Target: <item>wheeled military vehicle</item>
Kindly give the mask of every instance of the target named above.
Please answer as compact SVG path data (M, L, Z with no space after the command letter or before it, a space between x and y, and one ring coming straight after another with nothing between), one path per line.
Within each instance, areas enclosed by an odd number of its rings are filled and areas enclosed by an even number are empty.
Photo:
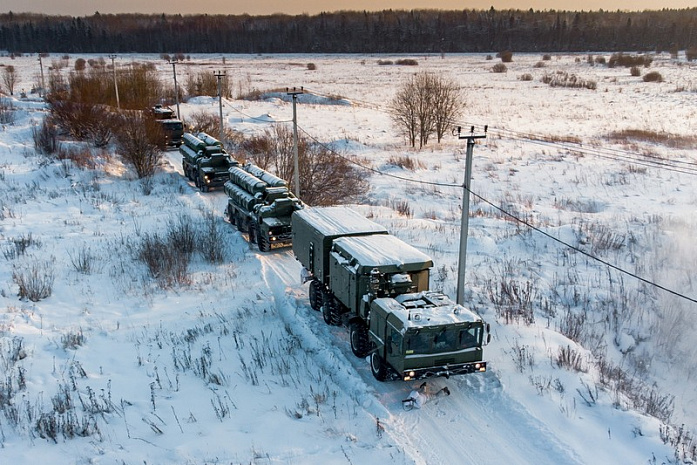
M303 266L303 281L310 281L309 291L310 307L321 311L326 324L349 326L351 349L357 357L370 356L371 371L377 380L394 379L408 380L486 371L482 348L488 328L480 317L442 294L429 291L429 276L433 263L429 256L391 235L381 226L344 207L307 208L292 215L293 252Z
M229 179L229 167L238 165L238 162L232 159L223 148L222 143L208 134L201 132L196 135L186 132L183 137L184 144L179 149L182 156L182 167L187 178L193 182L203 192L208 192L211 188L220 187Z
M159 104L156 104L151 110L155 119L162 127L165 138L164 142L164 146L178 147L182 145L184 130L183 122L175 117L174 111Z
M232 166L228 171L229 180L224 183L224 189L228 197L228 203L226 209L226 215L230 223L237 226L239 231L248 233L250 243L256 243L261 251L269 251L274 246L289 245L292 239L291 228L291 213L303 208L303 204L293 194L288 188L285 181L253 164L248 164Z

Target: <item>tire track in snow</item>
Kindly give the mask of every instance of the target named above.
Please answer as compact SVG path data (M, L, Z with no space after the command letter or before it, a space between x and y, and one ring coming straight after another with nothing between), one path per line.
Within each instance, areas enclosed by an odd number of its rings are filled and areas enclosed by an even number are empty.
M309 310L305 289L300 286L300 267L289 250L258 254L265 281L272 293L281 318L302 341L305 349L311 351L318 364L335 375L334 381L367 412L380 420L390 438L417 464L469 464L550 465L583 463L544 424L530 415L523 406L507 396L494 372L466 376L447 380L441 378L428 381L435 391L447 384L453 395L432 400L419 410L403 411L401 400L407 397L413 385L402 382L379 382L373 378L366 361L355 357L351 352L346 329L326 326L317 312Z
M344 328L328 327L317 313L309 309L305 288L300 285L300 266L289 249L256 254L262 268L262 276L274 300L275 306L282 320L302 342L304 348L323 369L334 375L333 380L346 394L383 425L386 433L415 463L424 465L473 463L482 464L535 465L580 464L579 460L540 422L527 413L522 405L516 403L505 394L497 377L493 372L462 377L452 380L437 379L429 381L435 391L447 384L453 395L430 401L421 410L403 411L401 400L407 397L413 386L402 382L380 383L372 377L367 361L357 359L351 351L347 332ZM213 192L202 195L192 186L200 201L217 213L224 196ZM165 156L175 171L183 175L176 156L168 152Z

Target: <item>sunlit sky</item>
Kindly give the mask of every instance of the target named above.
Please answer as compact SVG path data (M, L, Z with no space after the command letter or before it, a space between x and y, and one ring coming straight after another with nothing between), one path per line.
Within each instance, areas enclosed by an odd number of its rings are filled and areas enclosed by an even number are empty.
M244 14L261 15L274 13L299 14L312 14L342 10L373 11L387 9L443 9L447 10L470 9L488 9L492 6L497 9L572 10L653 10L667 8L675 9L697 7L697 0L586 0L582 2L567 0L470 0L463 1L451 0L245 0L120 0L3 0L0 6L0 12L28 12L77 16L91 15L96 12L105 13L121 13L214 14Z

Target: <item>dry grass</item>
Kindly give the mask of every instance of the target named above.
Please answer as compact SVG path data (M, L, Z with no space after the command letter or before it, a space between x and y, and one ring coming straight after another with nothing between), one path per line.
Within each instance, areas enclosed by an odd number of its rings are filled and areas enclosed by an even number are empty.
M697 136L685 136L650 130L636 129L627 129L619 131L614 131L608 135L608 139L615 142L624 143L638 142L655 144L677 149L684 149L688 150L697 148Z
M411 171L414 171L418 169L426 169L426 166L423 161L422 161L417 158L406 156L391 156L388 161L389 165L397 166L397 167Z

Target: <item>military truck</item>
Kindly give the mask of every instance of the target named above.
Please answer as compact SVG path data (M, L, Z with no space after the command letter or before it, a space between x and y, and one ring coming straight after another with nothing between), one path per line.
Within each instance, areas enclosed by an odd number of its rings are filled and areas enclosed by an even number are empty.
M164 146L178 147L182 145L184 130L183 122L175 117L174 111L159 104L156 104L151 110L154 117L157 122L162 125L163 131L165 138L163 142Z
M310 281L309 289L310 307L322 311L323 318L328 325L344 325L349 327L351 349L356 356L363 358L369 355L372 374L379 380L394 379L410 380L486 371L482 348L488 328L480 317L440 293L429 291L429 277L433 262L427 255L391 235L382 227L346 207L307 208L292 215L293 249L296 258L303 266L303 281Z
M196 135L186 132L183 137L184 144L179 149L182 156L182 166L186 177L193 182L203 192L207 192L212 188L223 186L229 178L229 168L240 164L231 158L224 149L221 142L204 132L200 132Z
M291 228L291 216L293 212L303 208L303 204L293 194L288 188L285 181L255 165L250 163L230 167L228 171L229 179L224 185L224 190L228 197L226 215L230 223L236 226L239 231L248 233L249 243L256 243L260 251L266 252L275 246L289 245L292 239Z

